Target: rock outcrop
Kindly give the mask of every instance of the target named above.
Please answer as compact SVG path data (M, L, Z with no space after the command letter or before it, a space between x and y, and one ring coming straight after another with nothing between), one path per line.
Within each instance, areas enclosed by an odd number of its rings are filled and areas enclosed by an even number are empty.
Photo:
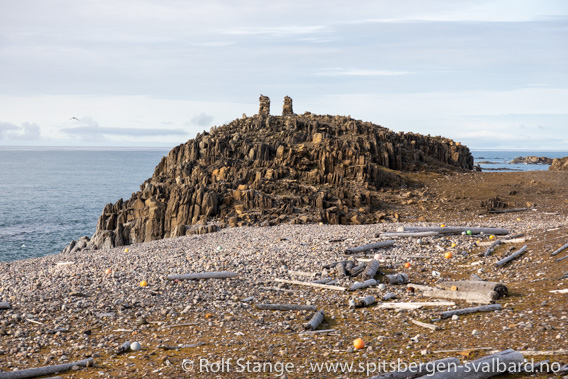
M288 96L285 96L284 100L282 116L289 116L294 115L292 103L292 99Z
M270 98L261 94L259 98L259 115L262 116L268 116L270 113Z
M552 163L553 159L547 157L529 156L524 157L520 156L515 158L508 163L513 164L542 164L549 165Z
M550 167L547 169L554 171L568 171L568 157L565 157L561 158L553 159L553 160Z
M473 158L467 147L442 137L433 137L410 133L396 133L380 126L343 116L315 115L308 112L302 115L293 115L290 100L284 108L286 116L271 116L267 114L270 100L261 95L260 114L235 120L226 125L216 127L173 149L158 164L153 174L130 199L106 205L98 221L96 231L89 243L89 248L106 248L196 233L214 231L217 227L251 225L272 225L283 222L292 223L310 223L351 224L374 223L384 218L380 197L382 187L402 185L401 172L437 167L473 170Z

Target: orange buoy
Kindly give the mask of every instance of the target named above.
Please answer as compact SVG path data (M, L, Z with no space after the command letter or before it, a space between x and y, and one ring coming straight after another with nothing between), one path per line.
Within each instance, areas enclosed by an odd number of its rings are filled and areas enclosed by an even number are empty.
M446 252L444 256L446 259L449 259L453 257L452 253L450 252Z
M143 287L149 286L148 285L147 281L144 280L140 282L140 286Z
M406 262L404 266L406 268L410 268L411 266L410 262Z
M353 343L355 349L363 349L365 347L365 343L364 342L361 338L358 338L354 340Z
M111 269L109 268L108 268L105 270L105 274L108 275L112 274L111 273Z

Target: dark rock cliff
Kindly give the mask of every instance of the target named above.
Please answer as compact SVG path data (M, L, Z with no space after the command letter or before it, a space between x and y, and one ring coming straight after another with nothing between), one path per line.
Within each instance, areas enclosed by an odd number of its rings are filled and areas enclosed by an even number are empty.
M372 223L385 216L381 211L378 193L382 187L401 185L401 171L412 171L441 166L454 169L473 170L473 158L467 147L446 138L425 136L412 133L396 133L377 125L343 116L315 115L309 113L293 115L291 99L287 98L283 116L270 116L267 109L270 103L267 97L261 97L260 114L235 120L228 124L197 135L194 139L174 148L157 166L154 173L130 199L106 205L100 217L95 234L87 244L87 248L106 248L189 234L213 231L219 226L272 225L280 222L303 223L315 222L351 224Z

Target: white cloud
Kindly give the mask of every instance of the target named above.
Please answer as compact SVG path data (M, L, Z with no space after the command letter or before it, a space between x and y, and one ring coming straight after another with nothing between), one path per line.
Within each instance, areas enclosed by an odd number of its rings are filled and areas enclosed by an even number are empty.
M16 125L11 123L4 122L0 122L0 140L10 140L15 141L19 140L30 141L35 141L41 139L41 132L40 128L37 124L33 123L25 122L20 125Z

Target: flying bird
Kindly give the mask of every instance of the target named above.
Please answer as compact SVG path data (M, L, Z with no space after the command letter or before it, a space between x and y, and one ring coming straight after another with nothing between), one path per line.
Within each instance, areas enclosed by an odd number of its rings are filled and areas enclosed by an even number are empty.
M75 120L79 121L79 119L75 117L71 117L70 120Z

